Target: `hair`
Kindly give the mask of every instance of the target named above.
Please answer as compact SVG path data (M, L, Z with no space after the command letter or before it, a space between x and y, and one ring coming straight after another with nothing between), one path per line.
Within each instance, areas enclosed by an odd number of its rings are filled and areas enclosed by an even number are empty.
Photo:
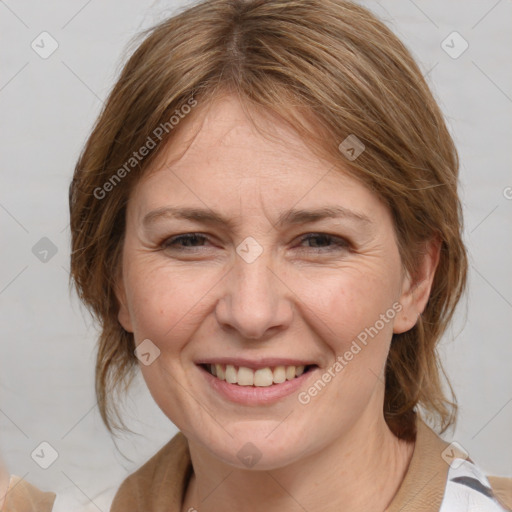
M100 324L95 385L100 414L109 432L124 427L115 397L127 392L137 367L133 334L124 330L118 320L119 305L114 289L120 272L126 208L132 189L181 127L171 119L189 111L182 105L207 104L224 91L236 95L245 106L276 115L293 128L316 153L330 159L337 171L351 174L381 199L391 212L403 268L414 276L426 242L435 238L440 245L440 256L427 305L413 329L393 336L386 365L384 415L390 430L402 440L415 439L415 421L417 407L423 408L439 427L441 434L456 421L457 403L436 348L467 285L467 255L462 239L462 212L457 190L459 164L457 151L438 106L417 64L402 42L377 18L365 8L345 0L209 0L192 5L140 34L143 39L124 66L77 161L69 192L71 237L71 277L78 294ZM348 158L339 148L349 135L364 144L364 151L356 158ZM451 400L445 396L445 381L451 392ZM157 146L143 153L150 140Z

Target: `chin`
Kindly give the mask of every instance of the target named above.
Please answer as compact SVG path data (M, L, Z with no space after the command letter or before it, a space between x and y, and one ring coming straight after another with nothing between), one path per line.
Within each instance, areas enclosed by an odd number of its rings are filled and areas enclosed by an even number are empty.
M257 470L272 470L284 467L297 461L307 455L306 445L307 441L303 435L298 435L303 429L290 427L285 429L274 421L270 422L255 421L251 422L243 421L237 428L231 427L226 428L232 434L227 444L225 435L216 440L201 439L201 442L213 456L229 465L240 469Z

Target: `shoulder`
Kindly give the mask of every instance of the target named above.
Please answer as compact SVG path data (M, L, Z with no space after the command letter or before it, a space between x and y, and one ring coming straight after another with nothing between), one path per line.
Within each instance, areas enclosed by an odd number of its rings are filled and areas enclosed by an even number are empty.
M187 440L183 433L179 432L173 438L135 472L131 474L123 481L114 498L110 512L126 512L126 510L164 511L171 510L169 506L180 504L183 496L184 490L191 473L191 463Z
M433 465L444 477L444 488L441 512L447 511L452 512L471 510L502 511L512 511L512 478L500 476L487 476L482 469L458 443L445 441L422 420L418 419L418 431L423 439L423 446L428 448ZM465 509L463 504L468 505Z
M5 501L3 506L0 510L0 512L32 512L36 510L39 512L51 512L56 496L55 492L44 492L17 475L11 475L8 488L5 497Z
M484 510L488 512L500 512L512 510L512 478L490 476L488 479L481 469L472 461L467 453L456 443L446 441L425 422L421 416L417 415L417 430L414 451L403 480L387 512L397 512L405 510L427 511L436 510L443 512L467 512L471 510ZM480 505L483 499L483 508L474 508L472 504Z
M441 512L464 512L468 510L484 510L488 512L500 512L512 510L512 478L500 477L487 477L479 466L468 458L455 458L450 465Z
M502 505L508 510L512 510L512 477L488 476L488 480L493 491L495 495Z

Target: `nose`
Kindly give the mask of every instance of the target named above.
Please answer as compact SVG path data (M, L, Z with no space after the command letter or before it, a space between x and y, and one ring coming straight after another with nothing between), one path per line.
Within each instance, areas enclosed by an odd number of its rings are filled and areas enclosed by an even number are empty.
M216 314L217 320L223 329L238 331L239 338L263 341L286 329L290 324L293 316L292 293L286 280L271 261L272 255L267 257L265 252L254 261L249 263L237 255L234 265L224 281L223 294L216 307Z

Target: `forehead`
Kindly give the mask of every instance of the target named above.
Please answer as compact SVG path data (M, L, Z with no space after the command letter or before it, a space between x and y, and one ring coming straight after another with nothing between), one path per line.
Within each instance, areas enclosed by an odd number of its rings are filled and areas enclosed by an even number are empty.
M138 203L141 210L160 207L170 202L193 201L195 205L227 209L236 206L248 210L262 207L269 212L292 207L320 207L326 204L338 204L345 208L373 210L378 207L379 199L357 180L341 169L339 165L320 159L291 127L270 114L260 111L250 110L250 118L238 100L232 96L224 96L208 104L199 105L182 123L179 130L138 184Z
M230 169L229 176L244 177L255 175L263 177L265 172L292 170L285 163L295 164L299 161L306 161L308 166L318 167L318 159L305 144L296 132L271 113L252 108L248 113L236 97L225 94L205 104L200 104L182 121L175 136L163 150L153 171L163 164L172 165L173 170L191 166L198 162L209 164L222 163ZM249 154L251 158L250 165L246 165Z

